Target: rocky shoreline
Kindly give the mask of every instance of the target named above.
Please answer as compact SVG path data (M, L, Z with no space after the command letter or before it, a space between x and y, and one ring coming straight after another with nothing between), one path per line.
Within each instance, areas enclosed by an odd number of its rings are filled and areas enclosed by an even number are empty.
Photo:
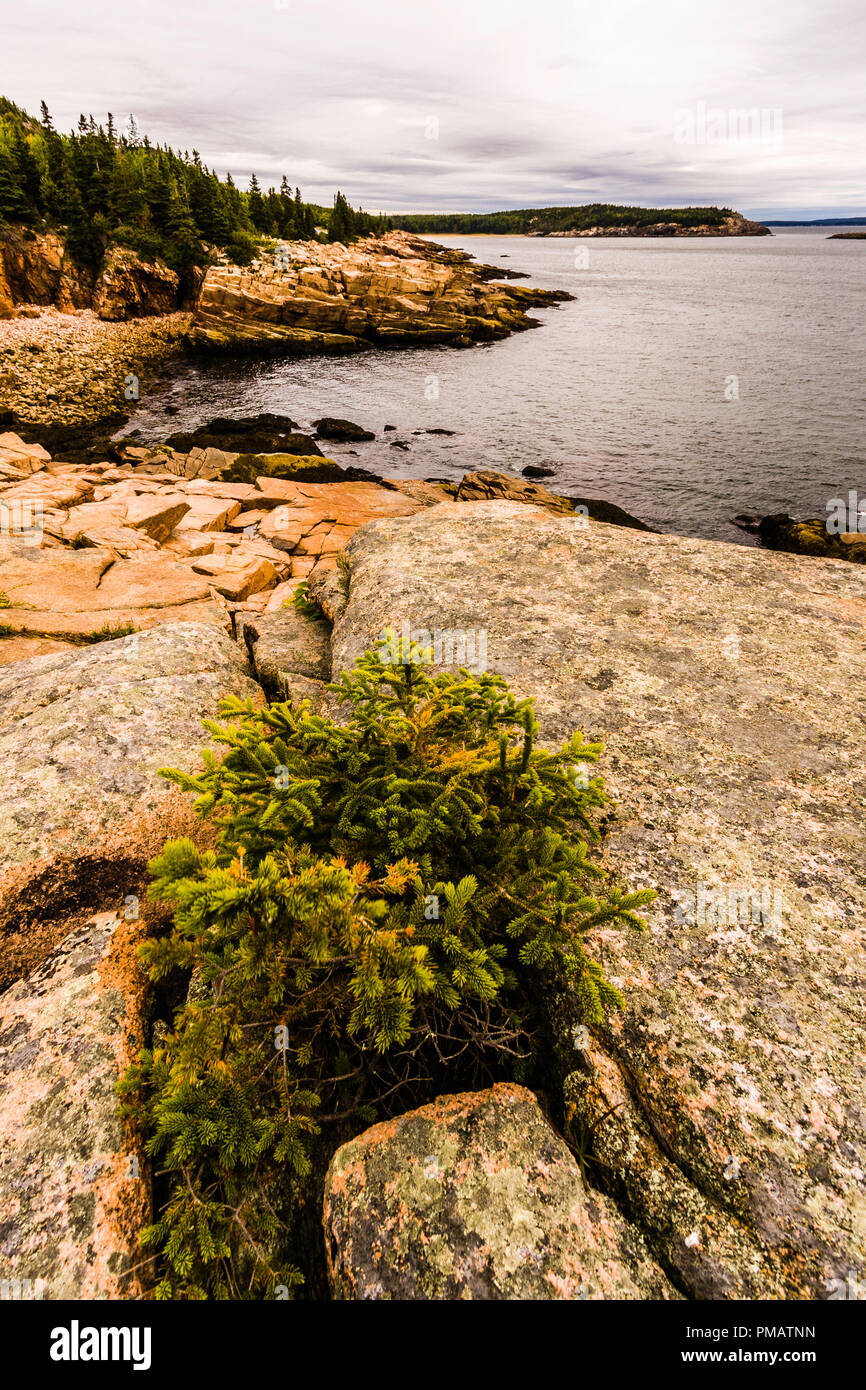
M91 309L65 313L48 306L13 318L0 319L0 414L11 427L42 431L44 440L59 438L63 431L87 430L113 423L118 425L128 418L138 398L155 385L160 367L187 347L191 315L182 313L120 321L104 321Z
M224 265L211 268L205 277L194 314L192 338L194 345L211 351L288 350L296 354L357 352L373 345L395 347L433 343L464 347L495 340L536 325L526 310L574 298L569 293L493 283L496 268L476 265L463 253L453 252L400 231L350 246L283 242L248 268Z
M390 628L433 646L440 666L494 672L536 703L540 746L557 746L576 729L606 745L600 768L612 793L599 860L617 882L655 891L646 932L632 937L600 926L586 939L626 1008L588 1027L574 997L551 977L536 1002L547 1060L538 1090L502 1081L442 1097L334 1143L306 1218L310 1296L351 1299L809 1300L836 1297L864 1267L862 1078L865 868L862 854L866 577L857 533L829 558L783 554L797 543L819 545L813 526L773 517L761 550L657 533L604 500L557 496L534 480L478 469L454 484L383 477L328 459L325 441L358 442L370 433L351 421L320 417L313 437L284 415L216 420L153 445L99 436L100 423L123 420L126 376L154 372L190 338L214 349L362 350L369 342L484 341L526 328L539 291L504 288L460 253L423 252L409 239L350 260L343 247L215 274L195 311L116 321L90 308L33 307L0 323L9 401L31 413L30 428L0 432L0 749L11 772L0 795L0 1281L50 1299L152 1297L153 1271L138 1242L161 1194L139 1131L119 1115L115 1083L142 1046L159 1046L190 981L148 988L135 950L167 929L167 909L148 898L148 863L170 837L208 849L212 832L160 768L201 769L204 719L214 719L221 699L308 702L311 713L336 717L330 685ZM81 458L50 442L52 433L81 441Z
M99 443L106 435L98 426L122 424L132 414L140 394L153 390L161 366L182 353L333 354L434 343L466 347L538 326L527 311L573 298L566 291L543 291L494 281L524 278L519 273L476 264L468 256L399 231L346 246L308 242L269 243L249 268L220 263L201 273L192 302L186 303L177 275L117 248L94 285L73 276L58 237L0 240L0 420L29 436L39 429L52 432L37 442L61 443L63 430L93 429Z

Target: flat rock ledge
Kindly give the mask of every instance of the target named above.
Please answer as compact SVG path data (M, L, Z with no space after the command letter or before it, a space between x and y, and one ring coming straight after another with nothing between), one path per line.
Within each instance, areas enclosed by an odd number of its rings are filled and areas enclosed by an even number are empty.
M647 534L501 501L434 506L412 518L376 521L355 535L346 550L351 586L332 635L333 673L344 670L389 627L440 644L440 661L480 667L502 674L519 694L534 696L544 739L556 744L575 729L607 745L599 768L617 805L608 817L604 859L621 880L658 891L646 934L600 931L593 948L626 998L627 1010L587 1037L568 999L560 1001L557 1020L565 1102L585 1128L600 1120L595 1139L606 1186L682 1293L694 1298L827 1299L835 1281L866 1270L866 1139L864 1135L864 985L866 753L866 573L847 562L758 551L696 539Z
M546 1121L533 1094L518 1085L498 1084L490 1090L447 1096L395 1120L379 1124L337 1150L326 1179L324 1222L333 1296L345 1300L530 1299L534 1300L661 1299L679 1297L609 1198L584 1186L578 1166L566 1145Z

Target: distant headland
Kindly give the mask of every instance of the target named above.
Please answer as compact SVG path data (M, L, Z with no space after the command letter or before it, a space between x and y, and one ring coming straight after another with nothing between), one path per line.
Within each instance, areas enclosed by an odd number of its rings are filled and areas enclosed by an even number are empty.
M592 204L573 207L554 207L482 213L417 213L391 216L389 220L393 227L416 233L514 235L545 237L582 237L605 236L645 237L694 236L756 236L771 235L768 227L728 208L711 207L667 208L648 208L603 204Z

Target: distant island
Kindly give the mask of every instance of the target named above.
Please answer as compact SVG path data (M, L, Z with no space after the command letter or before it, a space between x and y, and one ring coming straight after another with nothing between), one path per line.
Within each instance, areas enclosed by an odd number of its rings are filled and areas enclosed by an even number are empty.
M834 226L866 226L866 217L830 217L832 218L781 220L768 220L763 224L769 227Z
M390 216L392 227L416 233L514 235L545 237L633 236L640 237L667 236L772 235L766 225L747 219L729 208L697 207L673 209L646 208L605 204L592 204L573 207L554 207L482 213L418 213Z

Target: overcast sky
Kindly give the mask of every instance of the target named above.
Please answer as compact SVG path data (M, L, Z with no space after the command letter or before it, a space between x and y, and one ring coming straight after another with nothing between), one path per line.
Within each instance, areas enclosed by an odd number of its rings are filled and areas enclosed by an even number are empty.
M70 128L80 112L113 113L120 128L131 111L152 140L200 151L205 162L245 186L252 170L266 188L284 173L311 199L329 202L336 186L368 210L475 210L605 201L648 205L725 204L762 216L866 214L866 7L861 0L492 0L79 0L31 0L14 6L4 0L0 91L35 113L44 96L59 128ZM763 138L753 141L736 113L763 112Z

